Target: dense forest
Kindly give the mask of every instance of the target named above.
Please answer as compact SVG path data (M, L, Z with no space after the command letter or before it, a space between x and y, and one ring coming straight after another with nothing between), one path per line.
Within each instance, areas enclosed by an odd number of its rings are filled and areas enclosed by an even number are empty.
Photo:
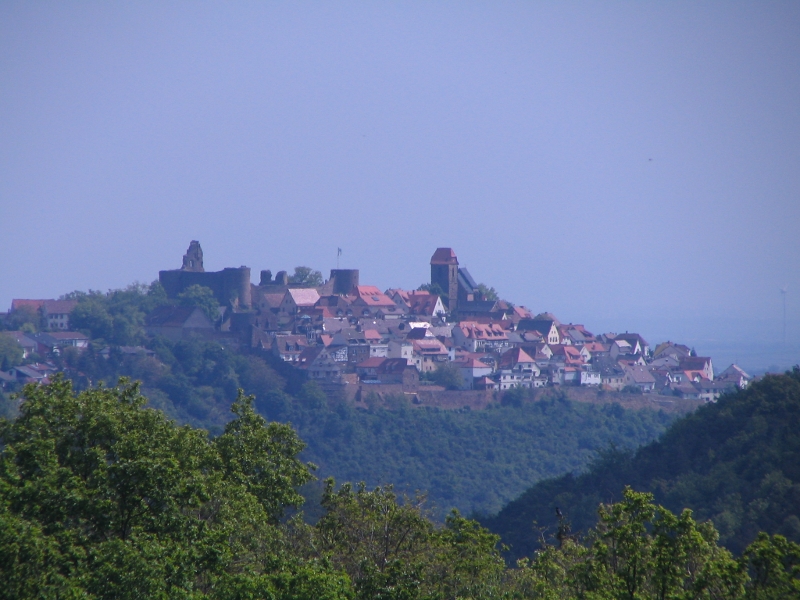
M481 411L445 411L405 407L367 412L342 406L337 410L293 414L290 420L309 445L305 456L319 465L321 475L352 481L365 481L370 485L392 483L409 494L419 490L427 492L432 509L441 519L453 507L467 514L489 514L495 512L532 482L558 474L581 471L599 450L611 444L633 448L657 437L675 416L650 410L627 411L616 405L601 406L572 402L557 394L548 399L527 403L519 407L501 406Z
M495 516L482 522L510 545L509 558L526 557L537 548L537 541L530 536L534 530L551 537L568 523L572 533L585 532L595 524L598 503L619 500L626 485L653 494L657 502L676 512L689 506L698 521L711 521L719 532L721 544L740 554L761 530L779 534L800 543L800 368L782 375L768 375L745 390L724 397L675 422L660 439L633 452L618 450L604 452L584 474L569 474L537 483ZM556 507L564 518L558 519Z
M17 418L0 423L0 599L45 598L124 599L152 598L329 600L548 599L701 598L735 600L795 598L800 594L800 546L779 535L761 534L738 558L717 544L717 533L710 522L698 523L689 510L676 514L654 503L652 494L623 489L619 502L599 506L597 526L579 538L562 521L554 544L540 538L538 549L509 569L500 555L499 537L454 511L439 526L427 518L421 498L399 498L389 486L372 489L327 481L322 500L323 515L313 526L285 516L287 509L303 504L297 489L312 478L310 467L298 458L304 444L289 426L264 420L253 408L253 398L240 395L232 405L233 417L218 436L167 419L163 412L149 408L137 385L124 382L115 388L92 387L75 394L69 381L57 377L51 385L25 387Z
M454 506L466 514L492 514L523 491L533 481L583 469L597 452L611 445L633 449L656 438L676 416L655 410L629 411L615 404L595 405L568 401L562 393L545 394L543 399L493 407L482 411L449 411L411 406L401 397L387 406L364 410L325 395L315 383L305 381L301 373L267 355L242 354L214 343L197 340L174 342L157 338L146 343L155 354L123 354L115 347L105 357L92 348L80 353L67 351L57 360L79 390L95 382L115 383L122 375L141 381L149 403L177 421L208 429L213 434L220 434L229 418L231 404L239 388L256 397L255 408L268 419L292 424L308 445L302 457L318 465L320 477L335 476L337 480L364 481L370 486L391 483L407 493L425 490L440 519Z
M140 381L150 406L161 409L170 418L220 435L230 418L230 408L239 388L254 396L256 411L270 420L291 423L308 445L301 457L318 465L317 475L376 486L390 483L403 493L427 492L429 507L440 520L454 507L466 514L493 514L539 479L583 470L598 452L611 446L633 449L658 437L676 416L653 410L627 411L616 405L597 406L569 401L562 393L544 393L533 402L529 396L483 411L446 411L410 406L400 397L366 411L325 395L315 383L306 381L303 373L267 353L254 353L198 339L175 342L145 335L144 318L153 308L169 301L159 283L147 285L138 284L109 292L73 292L64 296L80 302L72 315L75 325L93 339L87 351L68 348L53 359L79 391L101 381L113 386L122 375ZM214 297L201 289L189 290L177 301L214 312ZM322 485L310 485L306 491L317 499L322 494ZM149 352L125 352L125 346L143 345ZM35 317L26 323L13 323L14 327L35 326ZM5 415L13 415L7 400Z

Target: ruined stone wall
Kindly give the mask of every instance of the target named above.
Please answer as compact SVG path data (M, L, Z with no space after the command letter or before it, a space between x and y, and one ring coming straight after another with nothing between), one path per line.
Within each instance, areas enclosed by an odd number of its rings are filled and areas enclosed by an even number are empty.
M192 285L199 285L210 288L221 305L228 306L231 300L237 299L240 307L248 309L251 305L250 268L244 266L237 268L227 268L217 272L205 272L182 270L183 269L159 271L159 281L170 298L176 298L179 294Z

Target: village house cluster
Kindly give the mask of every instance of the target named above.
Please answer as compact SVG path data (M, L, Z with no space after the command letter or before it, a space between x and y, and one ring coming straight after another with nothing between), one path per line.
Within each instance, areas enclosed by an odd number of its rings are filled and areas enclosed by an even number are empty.
M385 385L412 395L442 368L458 375L455 379L463 390L501 390L555 386L592 386L609 390L635 390L712 401L732 387L745 387L751 378L735 364L716 375L710 357L695 356L689 347L668 341L653 347L636 332L594 334L581 324L563 323L550 313L533 314L529 309L490 296L459 263L452 248L437 248L430 259L431 279L425 290L386 289L360 283L358 269L334 269L325 283L313 286L292 284L286 272L261 271L259 285L252 284L250 268L244 267L205 272L201 244L192 240L180 269L161 271L158 278L171 299L195 284L210 288L220 304L219 317L214 323L200 307L161 306L148 316L147 333L175 340L197 336L246 345L255 351L268 352L300 369L327 389L379 389ZM49 331L39 334L11 333L25 351L43 355L65 345L85 347L89 340L81 333L69 331L69 315L75 301L15 300L12 311L24 305L39 311ZM34 366L20 367L5 377L35 378Z

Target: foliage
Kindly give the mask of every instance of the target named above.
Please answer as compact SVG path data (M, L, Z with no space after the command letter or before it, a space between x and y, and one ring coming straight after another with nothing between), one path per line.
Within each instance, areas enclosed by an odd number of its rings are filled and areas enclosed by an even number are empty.
M335 492L333 480L328 480L322 502L326 512L315 528L316 547L322 556L326 557L351 577L358 598L369 600L376 598L440 598L485 597L498 587L503 569L503 562L496 547L498 538L456 512L449 515L444 528L437 528L424 516L424 498L420 495L400 503L390 486L367 490L363 482L355 488L347 483Z
M175 425L159 411L146 408L137 386L123 382L116 388L93 388L75 395L68 381L57 379L49 386L26 386L18 419L2 424L0 464L0 577L4 582L1 598L52 597L120 598L160 597L195 598L240 598L244 589L261 597L348 597L347 579L317 563L301 561L287 553L286 529L275 525L283 509L302 501L294 488L311 477L307 467L295 457L303 445L287 425L267 424L254 413L251 399L240 395L234 406L236 416L222 436L210 441L204 431ZM283 589L308 592L278 594Z
M800 597L800 545L790 541L780 535L771 536L761 531L757 538L745 551L741 561L748 571L751 581L748 592L748 598L755 600L775 600Z
M673 419L671 415L650 410L627 411L616 405L591 405L554 398L515 406L502 406L480 411L462 411L401 407L392 410L375 407L369 411L354 409L342 403L331 403L327 411L304 410L294 402L286 416L308 443L304 456L319 465L320 476L335 476L338 480L365 481L369 487L394 483L399 491L427 490L432 514L442 521L453 507L466 514L495 512L525 489L531 481L584 469L599 450L614 444L624 447L635 447L657 437Z
M631 384L624 386L620 391L624 393L642 395L643 391L640 387L636 385Z
M70 326L82 331L95 340L117 345L139 345L145 340L144 325L145 317L156 307L167 303L167 298L162 286L157 281L149 285L137 283L132 284L123 289L112 290L105 294L98 291L81 292L77 291L64 295L60 299L74 299L79 302L70 315Z
M178 301L182 306L195 307L201 308L210 321L215 324L219 319L219 303L214 294L213 290L207 287L196 284L188 287L178 295Z
M597 525L581 540L563 522L557 546L546 542L510 570L503 563L497 536L453 510L441 526L428 519L422 496L398 498L390 485L373 489L327 480L321 501L323 513L315 526L281 518L285 509L301 503L298 487L311 480L309 466L297 458L303 444L290 426L267 422L254 411L253 400L240 392L232 407L235 417L218 437L211 440L203 430L178 425L147 406L136 385L122 380L116 388L94 387L75 394L69 381L57 377L51 385L25 387L18 418L0 424L0 599L45 598L136 598L335 600L413 600L563 598L603 600L674 599L767 600L798 597L800 590L800 546L781 536L759 535L738 560L718 544L718 534L710 522L697 522L689 509L677 515L653 502L653 495L624 488L621 502L599 505Z
M323 277L321 272L317 270L313 270L309 267L303 266L297 266L294 270L294 274L289 277L289 284L307 287L320 287L324 282Z
M445 362L438 366L437 369L430 374L431 380L438 385L445 387L448 390L458 390L464 388L464 381L460 369L455 365L449 362Z
M433 295L446 296L448 295L441 287L438 283L422 283L417 289L417 291L426 291Z
M482 283L478 283L477 290L483 300L488 301L496 301L500 299L495 289L486 285Z
M735 599L744 597L747 576L741 564L734 559L728 551L717 546L715 529L708 523L698 524L687 509L677 516L662 507L653 504L652 495L625 488L622 502L600 506L598 527L590 532L584 544L569 538L557 548L546 544L530 558L518 562L519 569L511 574L515 596L522 592L529 598L590 598L599 600L697 598Z
M22 306L8 313L1 323L6 330L15 331L19 330L31 333L36 333L40 328L42 324L42 318L40 313L34 308L27 306Z
M394 482L400 491L428 490L433 512L442 522L452 507L466 514L495 512L537 480L584 469L596 453L613 442L621 447L635 447L656 438L675 417L654 410L627 411L616 405L599 406L572 402L556 395L518 406L504 406L482 411L444 411L426 407L412 408L405 402L392 402L384 409L378 401L370 411L362 411L325 395L316 383L306 381L301 373L271 355L239 354L214 342L192 339L175 342L156 338L147 343L155 355L123 354L113 348L106 359L91 348L81 353L63 353L63 365L79 389L98 381L115 382L121 375L141 380L151 406L159 408L176 421L202 427L217 435L223 431L239 387L256 398L254 406L267 419L291 423L309 444L304 453L306 459L319 465L321 477L334 476L337 480L366 481L370 487Z
M532 401L535 397L535 390L531 388L527 388L519 386L516 386L504 391L501 397L501 404L504 406L511 406L518 407L522 406L525 401Z
M655 494L656 501L677 512L688 505L699 520L711 520L718 530L722 544L740 554L761 530L782 535L794 543L800 541L800 368L783 375L768 376L747 388L704 406L673 424L660 440L639 449L636 453L615 449L600 453L587 471L579 476L567 475L537 483L494 517L483 522L511 546L510 557L519 558L532 552L535 543L527 534L533 521L551 533L558 524L553 516L554 506L562 507L577 531L586 531L594 522L594 508L598 503L618 497L626 484Z
M13 367L22 363L23 357L23 348L9 335L0 333L0 370L6 371Z

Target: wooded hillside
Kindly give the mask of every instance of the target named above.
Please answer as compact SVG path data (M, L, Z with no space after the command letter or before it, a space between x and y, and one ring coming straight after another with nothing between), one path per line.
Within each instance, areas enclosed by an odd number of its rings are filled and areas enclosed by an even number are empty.
M372 489L327 481L322 500L323 515L314 526L281 515L302 501L296 489L311 478L309 467L297 458L303 443L289 426L264 421L253 409L253 399L240 395L232 406L234 417L216 439L193 427L179 426L147 406L136 385L89 389L75 395L69 383L58 378L50 386L26 386L17 419L0 423L0 600L35 598L134 599L139 598L317 600L411 600L591 598L601 600L632 598L701 598L735 600L794 598L800 591L800 545L762 533L739 559L717 544L717 534L711 523L698 523L687 510L678 515L653 503L652 495L624 489L620 502L600 507L598 527L579 540L570 535L562 520L556 546L543 542L534 554L511 569L502 564L497 536L453 511L442 526L428 519L420 498L398 498L390 487Z
M794 541L800 541L800 368L784 374L768 376L744 390L707 405L675 422L659 440L645 446L634 453L621 450L603 452L586 473L577 476L567 475L537 483L492 518L482 521L510 546L510 557L517 558L530 555L538 546L534 526L552 537L560 524L555 512L557 506L570 524L573 533L586 531L595 524L598 503L618 501L626 484L640 491L652 492L658 502L675 512L690 508L698 521L711 520L719 531L721 543L740 554L761 530L781 534Z

